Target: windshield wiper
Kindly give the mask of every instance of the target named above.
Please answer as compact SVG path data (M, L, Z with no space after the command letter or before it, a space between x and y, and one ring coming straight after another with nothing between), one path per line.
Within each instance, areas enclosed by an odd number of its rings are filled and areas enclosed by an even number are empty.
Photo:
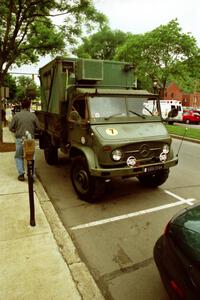
M124 114L122 113L115 113L117 114L113 114L109 116L104 118L104 120L108 120L113 117Z
M130 110L127 111L130 112L144 119L147 118L145 116L138 113L134 111Z

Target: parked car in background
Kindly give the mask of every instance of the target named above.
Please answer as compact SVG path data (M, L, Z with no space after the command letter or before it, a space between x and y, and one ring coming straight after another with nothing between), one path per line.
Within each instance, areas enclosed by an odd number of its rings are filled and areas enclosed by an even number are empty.
M200 206L199 204L183 210L172 218L166 227L165 232L157 241L154 247L154 259L158 268L161 278L171 300L195 300L200 299Z
M183 122L187 124L193 123L198 124L200 123L200 110L184 110L183 113Z

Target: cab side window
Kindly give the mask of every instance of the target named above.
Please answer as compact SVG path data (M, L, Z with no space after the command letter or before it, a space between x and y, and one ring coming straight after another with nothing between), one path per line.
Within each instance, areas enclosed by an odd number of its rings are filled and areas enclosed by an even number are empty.
M73 109L78 112L81 118L82 119L86 119L86 106L85 99L78 99L74 101L73 104Z

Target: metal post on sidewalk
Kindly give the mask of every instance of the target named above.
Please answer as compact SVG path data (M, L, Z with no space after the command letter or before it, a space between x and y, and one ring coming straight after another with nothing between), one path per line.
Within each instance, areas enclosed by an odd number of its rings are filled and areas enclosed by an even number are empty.
M28 181L29 197L30 215L30 224L31 226L35 226L36 225L35 218L35 211L34 200L33 181L34 162L34 160L33 160L35 149L35 140L31 138L28 138L24 140L24 157L27 161L27 167Z
M30 215L30 224L31 226L35 226L36 225L35 220L35 212L34 199L33 182L33 167L34 161L32 160L27 160L27 166L28 180L29 196Z

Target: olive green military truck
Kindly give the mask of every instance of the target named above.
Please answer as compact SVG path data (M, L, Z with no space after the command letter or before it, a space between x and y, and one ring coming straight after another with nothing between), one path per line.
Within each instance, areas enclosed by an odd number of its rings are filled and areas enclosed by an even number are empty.
M176 165L179 160L173 154L171 139L161 118L159 99L156 95L136 88L136 80L133 65L123 62L57 57L39 70L41 85L41 100L42 110L37 112L41 125L40 148L44 150L46 162L51 165L56 164L58 157L58 150L67 154L71 161L71 179L75 190L80 198L86 201L92 201L101 195L104 190L104 183L117 176L123 178L134 176L144 185L154 187L161 185L167 180L169 173L169 168Z

